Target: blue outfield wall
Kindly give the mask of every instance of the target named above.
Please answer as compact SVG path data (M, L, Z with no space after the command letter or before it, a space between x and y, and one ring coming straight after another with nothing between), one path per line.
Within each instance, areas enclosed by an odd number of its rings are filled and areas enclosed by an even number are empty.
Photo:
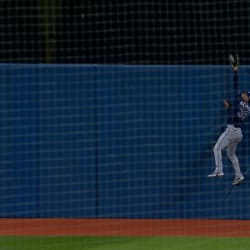
M226 158L223 158L225 169L225 177L217 179L208 179L207 175L214 167L212 148L224 125L222 100L231 95L232 72L228 66L141 66L115 65L44 65L22 64L2 64L0 68L1 94L1 122L0 217L7 217L133 218L232 218L245 219L250 217L250 185L247 180L244 185L232 188L233 168ZM241 166L248 181L249 173L249 138L247 124L245 129L244 138L238 149ZM250 68L243 65L239 71L241 88L248 89Z

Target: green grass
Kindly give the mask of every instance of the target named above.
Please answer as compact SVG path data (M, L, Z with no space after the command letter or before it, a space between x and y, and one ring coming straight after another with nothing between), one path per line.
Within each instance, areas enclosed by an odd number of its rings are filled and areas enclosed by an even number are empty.
M0 237L0 249L3 250L164 250L229 250L250 250L250 238L223 238L201 237Z

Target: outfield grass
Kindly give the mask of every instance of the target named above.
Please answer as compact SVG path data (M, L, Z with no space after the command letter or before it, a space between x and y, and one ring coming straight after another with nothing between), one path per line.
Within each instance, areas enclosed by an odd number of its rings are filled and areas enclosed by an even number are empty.
M216 250L250 250L250 238L222 238L200 237L0 237L0 249L3 250Z

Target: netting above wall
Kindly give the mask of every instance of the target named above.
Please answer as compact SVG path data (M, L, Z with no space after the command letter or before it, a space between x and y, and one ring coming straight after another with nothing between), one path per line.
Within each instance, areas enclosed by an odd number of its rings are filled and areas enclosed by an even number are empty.
M228 63L225 59L230 52L237 52L241 54L241 62L249 64L250 56L249 1L242 0L184 1L153 1L149 0L127 1L96 1L56 0L48 1L15 0L11 1L1 1L1 20L0 33L1 37L0 48L0 61L5 62L40 62L63 63L97 63L142 64L223 64Z

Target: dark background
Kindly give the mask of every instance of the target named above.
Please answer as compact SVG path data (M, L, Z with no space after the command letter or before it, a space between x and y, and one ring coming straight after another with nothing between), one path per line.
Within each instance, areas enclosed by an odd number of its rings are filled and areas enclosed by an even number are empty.
M241 59L241 63L249 64L250 39L249 22L250 17L249 12L250 2L241 0L229 1L222 0L192 1L181 0L177 1L130 0L124 1L70 0L41 0L37 1L17 0L0 1L0 62L57 63L75 63L142 64L223 64L227 63L227 55L231 52L239 52Z

